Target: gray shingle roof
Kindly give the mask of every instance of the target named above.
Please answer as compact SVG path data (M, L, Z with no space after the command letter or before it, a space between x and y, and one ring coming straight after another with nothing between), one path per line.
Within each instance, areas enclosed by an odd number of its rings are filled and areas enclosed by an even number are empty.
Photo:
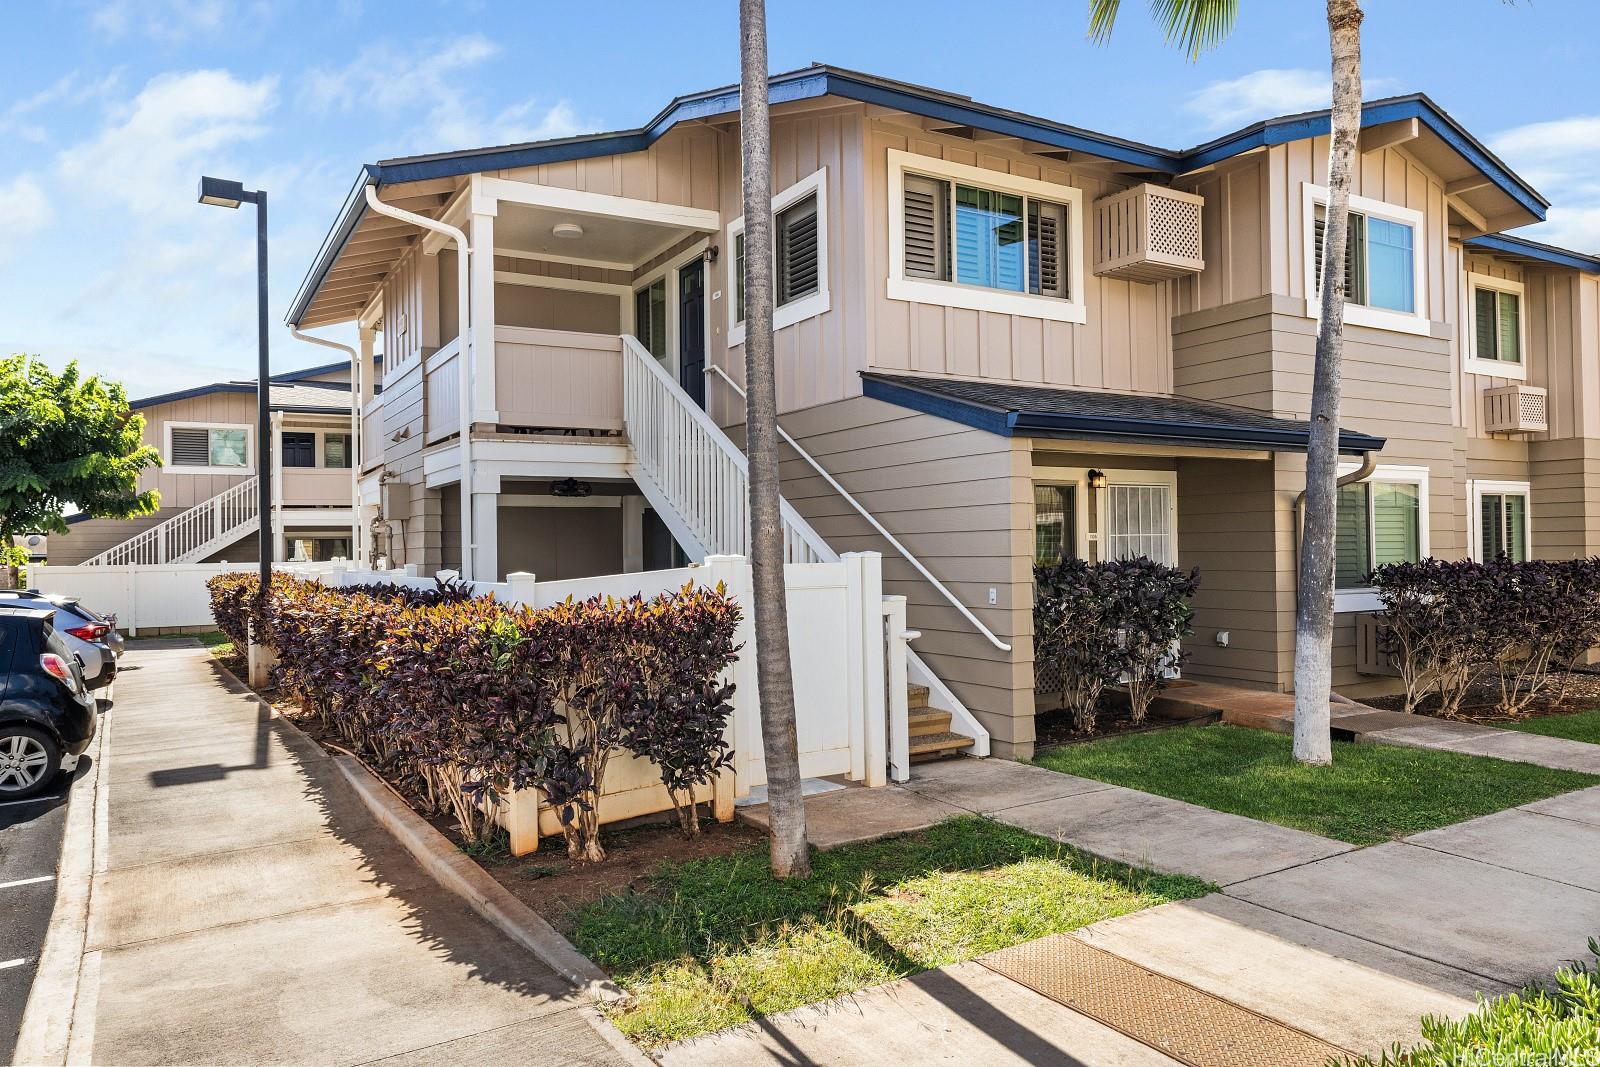
M348 412L350 405L350 387L347 383L302 381L292 382L274 382L270 384L269 407L273 410L312 412ZM256 386L253 380L216 383L132 401L130 407L137 410L208 394L229 392L255 394Z
M1238 447L1285 451L1305 451L1310 427L1306 421L1279 418L1253 410L1181 397L1138 395L1098 391L862 373L866 396L1007 436L1037 436L1227 448ZM1378 451L1385 439L1346 429L1340 435L1341 452Z

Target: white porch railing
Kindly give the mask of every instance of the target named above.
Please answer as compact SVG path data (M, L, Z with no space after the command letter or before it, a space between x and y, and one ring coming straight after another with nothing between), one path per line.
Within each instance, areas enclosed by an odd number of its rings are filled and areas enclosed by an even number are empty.
M253 476L231 486L210 498L84 562L83 566L152 565L186 563L199 559L258 529L257 478Z
M748 458L633 336L623 335L624 426L635 456L634 479L679 543L707 555L749 555ZM953 728L974 738L972 755L987 756L990 750L989 732L910 647L906 648L906 680L929 687L929 706L951 713ZM832 562L841 558L786 500L780 500L787 563ZM891 759L897 781L908 777L908 758Z

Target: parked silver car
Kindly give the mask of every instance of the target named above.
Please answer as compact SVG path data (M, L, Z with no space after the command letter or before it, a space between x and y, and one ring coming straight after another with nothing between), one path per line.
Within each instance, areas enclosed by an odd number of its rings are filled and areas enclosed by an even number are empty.
M0 610L35 610L48 606L53 612L53 627L80 663L85 684L89 690L102 690L111 685L117 671L117 653L107 641L115 631L114 622L105 620L85 608L75 599L41 594L35 591L3 590L0 594Z

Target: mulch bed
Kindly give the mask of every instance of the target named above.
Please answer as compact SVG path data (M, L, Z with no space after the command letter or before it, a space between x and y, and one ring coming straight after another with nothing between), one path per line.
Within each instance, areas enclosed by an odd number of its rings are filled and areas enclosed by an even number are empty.
M484 846L465 848L454 819L449 814L429 815L423 812L419 799L367 760L368 769L384 778L420 814L511 893L566 934L579 909L592 902L630 889L644 890L651 870L666 862L682 862L746 850L766 842L766 834L739 821L720 825L710 815L709 806L702 806L701 835L693 840L682 835L672 812L603 827L601 841L607 855L601 864L588 864L569 859L561 836L542 838L538 852L524 857L511 857L503 836ZM292 700L285 699L274 687L255 692L319 745L349 751L349 743ZM242 680L246 669L243 656L217 658Z
M1089 733L1077 732L1072 711L1064 709L1037 712L1035 719L1036 747L1043 747L1086 742L1124 735L1185 725L1185 722L1148 716L1143 723L1133 723L1124 707L1102 705L1093 731Z
M1535 700L1525 714L1514 718L1498 711L1499 685L1493 678L1479 679L1469 690L1454 721L1489 725L1532 718L1580 713L1600 708L1600 673L1592 669L1581 669L1569 672L1552 672L1548 690L1553 698ZM1404 710L1404 695L1396 695L1365 698L1360 702L1382 710L1399 711ZM1422 714L1437 715L1437 697L1424 698L1417 711ZM1564 699L1554 699L1554 693L1560 690L1563 673L1566 683Z

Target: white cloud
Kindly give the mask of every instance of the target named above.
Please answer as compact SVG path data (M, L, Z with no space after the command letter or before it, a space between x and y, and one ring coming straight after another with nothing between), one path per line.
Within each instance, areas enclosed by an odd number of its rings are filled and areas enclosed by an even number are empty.
M1490 139L1490 147L1516 171L1552 202L1547 223L1517 233L1584 252L1600 252L1600 115L1582 115L1530 124L1506 130Z
M223 70L205 70L161 75L151 80L132 102L115 110L106 126L91 139L61 152L57 163L63 178L97 197L116 199L148 221L189 211L193 204L194 188L202 171L227 168L229 150L266 132L265 118L276 103L276 81L269 77L252 82L242 81Z
M314 70L302 81L301 102L316 113L353 112L370 107L388 118L416 115L412 137L401 151L435 151L568 136L597 128L598 123L582 118L570 102L560 99L552 104L535 98L495 110L470 90L473 80L467 73L500 56L502 49L483 35L469 35L449 41L443 46L404 52L387 43L368 46L346 68ZM403 77L391 76L394 70L406 71Z
M63 109L77 106L110 96L121 83L121 71L113 70L94 78L85 77L78 71L65 75L51 85L32 94L14 101L0 113L0 136L13 136L31 143L44 143L51 139L42 112L47 113L50 121L59 121Z
M14 254L20 252L26 239L44 229L52 221L53 211L47 195L37 179L27 174L22 174L8 182L0 181L0 211L5 217L5 226L0 229L0 262L4 262Z
M136 33L166 44L176 44L194 37L215 35L227 25L233 13L233 4L227 0L110 0L94 9L90 16L90 26L101 35L116 40Z
M1214 82L1193 93L1181 107L1185 112L1197 116L1208 130L1219 131L1274 117L1329 108L1331 100L1331 75L1327 69L1263 69L1229 80ZM1390 90L1392 78L1368 77L1363 80L1363 94L1366 99Z

